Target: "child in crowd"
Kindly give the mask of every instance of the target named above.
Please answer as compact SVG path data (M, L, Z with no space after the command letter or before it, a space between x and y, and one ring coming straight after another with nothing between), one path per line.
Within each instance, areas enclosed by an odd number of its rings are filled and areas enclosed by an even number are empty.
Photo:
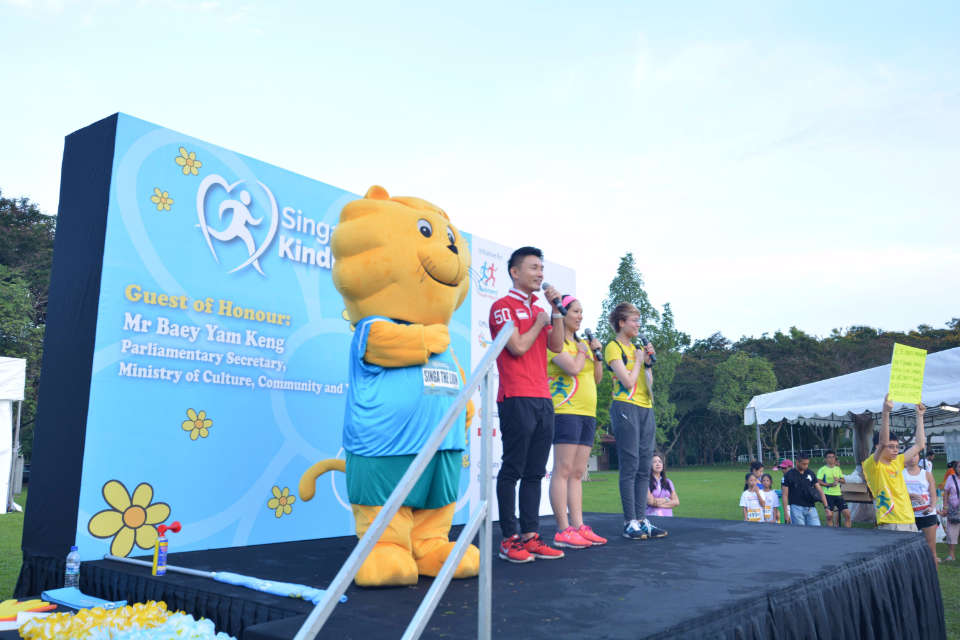
M761 489L760 493L764 503L763 512L763 521L766 522L780 524L780 502L779 497L776 492L772 487L773 482L772 477L769 473L763 473L761 479Z
M745 476L744 490L740 499L740 505L743 511L744 521L753 522L762 522L765 503L759 487L757 483L757 478L752 472L748 472Z
M948 554L943 561L955 561L955 550L960 532L960 483L955 473L945 476L943 491L943 507L940 513L945 534L945 542L948 546ZM952 460L948 471L955 471L957 462Z
M672 516L674 508L680 503L674 486L671 480L667 478L664 466L664 455L656 451L652 458L648 497L648 506L647 511L648 515L663 516Z

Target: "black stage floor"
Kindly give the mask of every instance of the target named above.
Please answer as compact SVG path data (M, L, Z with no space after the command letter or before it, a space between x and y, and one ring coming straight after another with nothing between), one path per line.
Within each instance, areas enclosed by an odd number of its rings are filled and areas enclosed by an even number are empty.
M567 558L516 565L494 560L492 637L497 638L769 638L945 638L943 610L935 566L921 535L858 529L806 528L687 518L651 518L671 534L662 540L632 541L620 537L621 519L618 514L588 514L587 522L611 541L605 546L567 552ZM170 607L212 619L218 628L244 640L292 638L312 606L307 602L269 595L201 578L172 573L157 579L146 569L107 560L83 564L81 590L99 597L132 601L165 600ZM263 578L326 587L352 549L356 539L352 537L171 554L168 563L202 570L229 571ZM370 590L350 587L348 603L338 605L320 638L399 638L432 581L424 579L415 587ZM428 638L475 637L477 579L453 581L423 635ZM542 534L552 536L556 528L552 518L542 518Z

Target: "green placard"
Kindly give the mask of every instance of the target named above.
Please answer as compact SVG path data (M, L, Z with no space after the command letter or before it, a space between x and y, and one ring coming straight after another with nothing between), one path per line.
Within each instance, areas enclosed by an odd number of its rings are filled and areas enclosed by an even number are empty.
M892 401L914 404L920 404L921 400L926 354L926 350L916 348L901 344L895 342L892 357L889 387L889 396Z

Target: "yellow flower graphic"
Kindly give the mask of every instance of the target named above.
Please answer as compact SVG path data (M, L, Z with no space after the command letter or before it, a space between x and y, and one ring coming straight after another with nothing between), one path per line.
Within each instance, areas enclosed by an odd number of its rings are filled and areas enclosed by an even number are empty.
M202 162L196 159L196 152L189 152L183 147L179 147L179 155L175 157L176 164L182 167L182 171L184 175L198 175L198 169L202 166Z
M154 188L154 194L149 199L155 204L158 211L164 210L169 211L174 201L169 195L169 191L162 191L158 188Z
M202 410L198 412L191 408L187 408L186 414L189 419L182 422L182 430L190 432L190 440L197 440L198 437L206 438L209 434L208 429L212 427L213 421L206 417L206 412Z
M152 548L158 537L156 526L166 520L170 514L170 505L161 502L151 503L153 496L153 487L147 483L137 485L131 497L122 483L116 480L110 480L102 487L102 495L111 508L97 513L88 521L88 532L96 538L114 537L110 547L110 554L123 557L130 553L134 544L143 549Z
M278 486L272 486L272 492L274 497L269 500L267 504L268 508L275 511L276 518L280 518L284 514L288 515L292 513L292 505L295 501L296 497L289 494L289 488L285 487L282 492Z

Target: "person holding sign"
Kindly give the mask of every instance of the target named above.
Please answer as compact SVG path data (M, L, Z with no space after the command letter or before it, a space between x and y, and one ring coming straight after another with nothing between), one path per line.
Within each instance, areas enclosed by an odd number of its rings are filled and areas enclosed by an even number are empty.
M890 433L890 413L893 407L893 402L888 393L883 400L881 429L877 437L875 452L862 463L863 474L874 497L875 516L878 528L891 530L917 532L913 507L902 472L905 467L904 461L906 457L918 456L926 443L923 418L926 407L921 403L916 404L916 436L914 445L903 454L899 454L899 443L896 435Z
M764 521L764 514L765 502L757 482L756 476L749 471L745 476L745 481L744 490L741 496L739 504L743 511L744 521L760 523Z

